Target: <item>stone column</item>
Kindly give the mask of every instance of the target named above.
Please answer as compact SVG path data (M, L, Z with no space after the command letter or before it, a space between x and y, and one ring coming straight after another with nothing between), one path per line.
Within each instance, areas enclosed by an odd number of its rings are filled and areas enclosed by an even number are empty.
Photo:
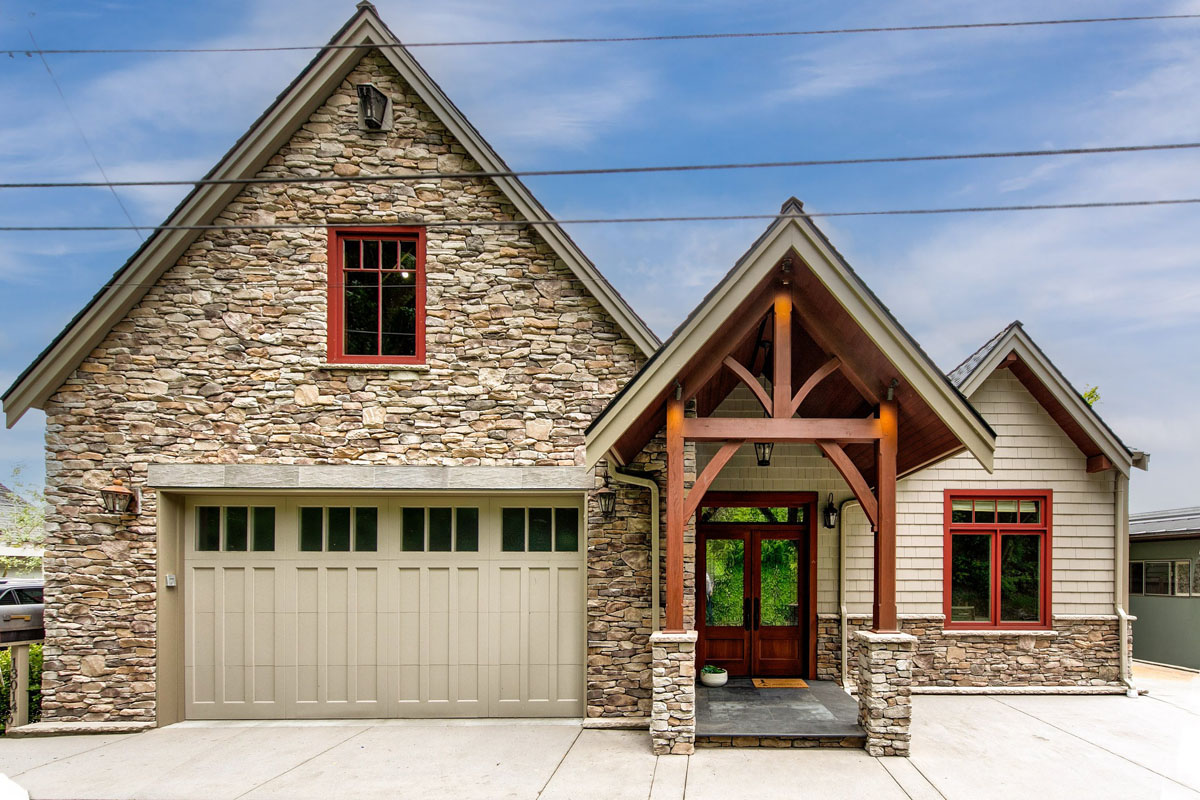
M855 634L857 645L857 682L859 705L859 723L866 733L866 750L870 756L908 756L910 747L912 660L917 638L909 634L860 631Z
M668 633L659 631L651 634L653 695L652 699L651 732L654 754L678 754L689 755L694 752L695 732L695 681L696 675L695 652L698 632Z

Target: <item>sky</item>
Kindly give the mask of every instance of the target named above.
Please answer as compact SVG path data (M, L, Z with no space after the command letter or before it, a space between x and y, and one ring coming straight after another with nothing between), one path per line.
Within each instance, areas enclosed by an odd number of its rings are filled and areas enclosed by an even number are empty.
M1200 139L1200 20L997 29L679 42L416 49L413 53L512 168L540 169L815 159L1189 142ZM1076 387L1099 386L1099 412L1129 446L1152 453L1151 471L1132 476L1132 511L1200 505L1194 485L1195 454L1200 447L1200 206L837 219L818 222L849 261L940 366L947 370L1016 318ZM112 179L187 179L204 174L312 57L311 51L232 54L48 55L63 97L37 56L0 57L0 180L97 180L103 170ZM1200 197L1200 150L1161 153L527 180L536 197L558 218L775 213L788 196L800 197L809 212ZM552 0L378 0L378 12L402 41L430 41L790 30L1200 12L1200 0L1036 0L962 4L917 0L813 0L797 4L756 0L568 3ZM354 13L351 0L221 0L197 3L9 1L0 8L0 48L210 47L321 45ZM128 232L0 233L0 388L8 386L140 244L140 235ZM569 233L655 331L664 339L767 225L758 221L576 226ZM104 189L0 190L0 218L7 224L129 224L113 193ZM0 435L0 482L20 467L24 481L41 481L44 416L35 410ZM185 192L182 188L126 188L117 195L138 226L159 224Z

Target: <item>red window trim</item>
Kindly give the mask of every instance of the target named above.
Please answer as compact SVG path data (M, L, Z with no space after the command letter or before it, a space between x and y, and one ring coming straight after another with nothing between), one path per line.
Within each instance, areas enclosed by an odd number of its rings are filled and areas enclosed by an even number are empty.
M328 231L327 270L327 362L337 364L424 364L426 359L425 330L426 282L425 278L426 246L425 228L421 227L330 227ZM351 355L344 354L343 261L342 238L362 237L416 241L416 329L415 354L411 356Z
M967 490L947 489L944 493L943 595L944 630L1052 630L1052 518L1053 490ZM1000 582L995 570L999 563L1000 538L1004 535L1038 535L1043 537L1040 591L1040 620L1036 622L1000 622ZM952 536L956 533L992 533L991 622L967 621L953 622L951 617L952 561ZM1036 499L1042 501L1042 520L1041 524L952 523L952 499Z

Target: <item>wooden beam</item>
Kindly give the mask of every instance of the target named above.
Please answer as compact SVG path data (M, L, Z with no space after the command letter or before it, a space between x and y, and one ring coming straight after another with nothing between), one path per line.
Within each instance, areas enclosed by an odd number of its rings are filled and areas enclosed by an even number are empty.
M1086 471L1089 473L1095 473L1104 471L1115 468L1113 462L1106 456L1102 454L1097 454L1087 458L1086 465Z
M872 621L872 630L876 632L898 632L896 600L896 494L898 435L898 410L895 400L885 399L880 404L880 426L883 434L876 444L876 494L878 506L874 553L874 595Z
M731 370L754 394L763 407L768 417L772 415L772 401L767 395L765 390L745 366L731 356L726 356L723 361L724 366Z
M851 443L874 443L882 434L879 419L788 419L766 418L708 418L689 418L682 421L682 433L684 438L696 441L727 441L737 439L749 441L802 442L833 441L840 444Z
M792 356L791 352L792 336L792 302L790 286L780 285L776 290L774 302L774 326L773 347L774 363L772 375L773 399L773 407L777 412L774 416L792 416L783 413L789 406L792 396Z
M881 398L878 390L870 385L857 366L857 362L838 341L837 337L833 335L809 300L798 290L793 292L793 301L807 331L816 344L827 353L840 359L843 365L842 373L863 398L874 405L878 405Z
M744 444L744 440L732 440L726 442L713 457L697 478L687 496L684 511L684 519L690 519L697 509L707 490L719 473L737 451Z
M789 403L788 413L782 416L790 417L794 416L800 405L818 384L841 366L841 360L835 356L811 374Z
M671 397L667 399L666 412L667 478L666 589L666 632L683 632L684 534L686 519L684 512L684 402L681 398Z
M680 379L683 383L683 401L690 400L717 372L722 366L724 357L741 342L763 321L767 308L768 299L759 297L755 302L746 304L744 312L740 308L730 320L730 326L722 330L720 336L721 346L703 358L688 366L686 370L681 372Z
M849 486L855 497L859 502L873 529L878 529L878 519L877 502L861 472L845 452L840 445L834 442L820 441L816 443L825 455L833 464Z

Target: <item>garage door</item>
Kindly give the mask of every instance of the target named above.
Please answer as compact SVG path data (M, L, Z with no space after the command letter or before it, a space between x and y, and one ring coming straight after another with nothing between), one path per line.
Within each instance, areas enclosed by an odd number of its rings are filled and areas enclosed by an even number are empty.
M583 515L579 498L524 498L196 497L186 503L184 590L186 714L191 719L583 716L584 709L585 583Z

